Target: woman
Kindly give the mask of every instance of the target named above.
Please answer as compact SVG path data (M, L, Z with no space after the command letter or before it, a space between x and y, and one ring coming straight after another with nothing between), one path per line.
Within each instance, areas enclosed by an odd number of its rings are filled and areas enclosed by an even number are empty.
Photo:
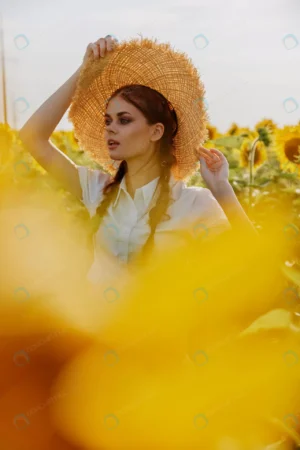
M20 138L36 160L84 204L92 217L96 218L94 249L95 259L87 277L94 283L105 281L112 275L117 279L117 268L119 264L127 267L157 249L161 250L166 243L184 245L200 228L207 238L231 228L243 228L250 237L257 233L238 201L228 180L228 162L222 153L216 149L207 150L201 145L207 135L205 128L207 119L202 100L204 89L190 61L184 56L171 50L167 44L158 45L146 39L139 45L135 40L116 49L117 42L109 35L88 45L82 65L33 115L20 131ZM49 141L50 136L71 104L70 115L78 141L109 173L77 165ZM200 160L200 173L209 188L187 187L182 180L193 171ZM178 84L186 79L187 89L183 85L179 94ZM192 101L201 97L191 112L190 107ZM168 87L170 99L163 95ZM167 77L167 88L162 84ZM150 56L156 51L155 57Z

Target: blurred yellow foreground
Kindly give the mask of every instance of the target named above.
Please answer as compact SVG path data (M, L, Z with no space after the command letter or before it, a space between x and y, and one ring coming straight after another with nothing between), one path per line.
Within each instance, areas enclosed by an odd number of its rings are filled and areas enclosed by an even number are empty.
M54 194L36 194L33 202L28 192L7 190L1 196L0 223L1 372L0 417L1 448L16 450L206 449L211 450L228 450L291 449L300 444L299 406L300 402L300 343L295 311L299 305L297 295L286 275L290 269L284 262L286 247L293 244L293 235L274 225L276 219L270 216L268 232L248 243L236 229L206 241L205 235L191 235L191 244L183 249L168 248L148 264L141 264L138 270L124 273L93 287L86 281L86 273L91 261L86 241L88 222L77 220L59 205Z

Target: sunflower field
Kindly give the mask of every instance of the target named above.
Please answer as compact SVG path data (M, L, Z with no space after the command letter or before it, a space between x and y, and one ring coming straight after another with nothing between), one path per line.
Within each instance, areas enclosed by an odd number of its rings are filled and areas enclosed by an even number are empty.
M300 120L298 125L279 127L270 119L263 119L253 129L240 127L234 122L225 134L221 134L216 127L208 124L209 140L204 144L208 149L215 147L223 152L229 163L229 180L240 202L248 215L258 230L265 230L265 221L270 212L285 211L278 219L278 226L286 230L289 235L297 237L300 227L300 200L299 196L300 190ZM33 178L41 190L56 190L69 211L84 214L84 207L59 185L34 159L23 147L16 130L11 129L7 124L0 124L0 186L12 185L16 187L21 187L29 186ZM51 137L52 142L71 159L78 164L100 169L99 165L88 157L79 147L72 131L55 131ZM199 171L195 172L186 182L188 186L205 186ZM298 265L298 254L296 246L294 252L294 262Z
M78 280L91 264L89 233L90 221L85 207L41 167L22 144L17 132L7 124L0 124L0 311L2 376L0 380L0 447L16 450L75 450L131 448L164 449L202 448L213 450L289 450L300 448L300 350L299 340L300 330L300 248L299 241L300 219L300 124L280 127L270 119L263 119L252 128L241 128L234 122L224 134L209 124L209 139L203 146L221 150L229 162L229 180L241 204L263 240L259 243L218 239L210 244L195 242L191 248L178 251L171 257L167 254L148 272L143 273L132 290L124 291L122 316L118 316L118 302L98 292L88 297L85 284ZM72 131L55 131L51 137L52 143L77 164L102 170L80 147ZM197 170L185 183L189 186L206 186ZM110 285L110 294L122 299L123 290ZM186 344L182 338L191 328L187 360Z

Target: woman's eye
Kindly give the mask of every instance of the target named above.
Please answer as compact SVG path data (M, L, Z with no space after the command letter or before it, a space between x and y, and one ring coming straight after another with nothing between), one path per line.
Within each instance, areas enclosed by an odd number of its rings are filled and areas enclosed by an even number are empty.
M123 124L125 120L125 123L129 123L131 121L127 119L120 119L120 120ZM105 125L108 126L109 124L109 122L107 121L105 121Z

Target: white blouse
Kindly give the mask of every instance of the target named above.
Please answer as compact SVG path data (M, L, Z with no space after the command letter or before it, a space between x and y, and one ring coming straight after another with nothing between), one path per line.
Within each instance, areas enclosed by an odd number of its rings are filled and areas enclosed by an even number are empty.
M120 270L125 267L135 253L140 251L150 233L150 227L147 223L149 216L149 212L142 216L147 210L159 179L159 176L135 191L134 200L127 192L125 177L121 181L116 199L110 205L94 238L94 261L88 272L87 277L92 284L105 283L117 278ZM177 246L185 245L191 238L195 238L201 234L208 238L232 228L223 210L209 189L195 186L187 187L183 180L176 181L171 173L170 182L171 192L174 202L169 205L166 213L170 215L170 220L163 221L157 225L154 237L154 246L159 252L164 246L169 244ZM77 166L82 192L82 202L88 210L90 217L94 216L103 196L102 190L108 180L111 176L100 170L89 168L85 166ZM103 249L112 257L105 258Z

